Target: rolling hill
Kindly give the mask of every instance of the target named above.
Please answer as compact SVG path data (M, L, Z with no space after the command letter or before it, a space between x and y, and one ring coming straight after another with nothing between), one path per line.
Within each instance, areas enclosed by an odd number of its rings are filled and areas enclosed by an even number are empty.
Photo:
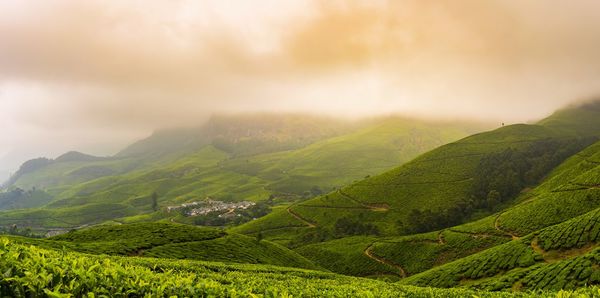
M401 282L421 286L471 286L490 290L509 289L513 286L525 289L552 289L573 288L596 283L592 275L586 275L596 268L595 263L584 263L594 258L593 252L596 247L596 235L586 235L593 230L597 215L596 209L600 204L600 157L600 142L596 142L571 156L544 176L541 183L533 187L523 189L514 198L495 207L496 213L478 220L428 233L403 236L356 236L327 241L332 235L315 219L297 212L295 206L233 229L242 232L250 227L255 228L275 241L298 247L295 250L321 266L337 273L361 276L387 276L393 279L408 277ZM329 206L328 210L363 210L370 206L372 212L385 212L387 206L380 204L366 204L354 201L334 201L330 195L328 200L321 198L320 202L338 203L335 209ZM482 272L470 277L463 271L445 272L457 264L464 270L472 268L479 263L490 263L490 267L500 266L502 270L485 273L486 267L481 268ZM512 242L524 243L543 255L546 259L531 258L527 251L519 252L522 246ZM561 270L570 277L566 283L546 280ZM543 267L535 277L531 272L526 279L522 266L532 270ZM538 234L545 235L544 245L537 246ZM560 230L561 225L574 234L563 240L567 231ZM550 267L544 267L543 263L561 263ZM581 271L567 271L585 269L586 273L578 277ZM492 262L506 262L510 265L498 265ZM507 268L516 270L505 276ZM564 247L564 242L570 242L569 247ZM302 242L319 242L310 245ZM336 216L335 211L327 216ZM477 261L466 262L472 258Z
M513 205L494 214L476 221L434 232L406 236L380 237L357 236L302 246L295 250L325 268L338 273L365 276L374 274L399 275L397 271L371 267L378 264L376 259L367 260L365 251L370 248L371 255L403 268L404 274L410 276L496 246L538 231L552 225L561 223L596 209L600 204L600 171L600 163L596 162L600 153L600 141L592 145L574 155L553 170L538 186L520 194ZM362 259L371 265L362 265L357 259ZM332 257L331 252L337 256ZM351 241L352 245L346 242Z
M286 248L268 241L258 241L254 238L226 232L219 229L198 227L168 223L137 223L120 225L104 225L82 229L44 239L33 239L21 237L13 237L11 241L29 244L52 249L62 249L96 255L137 256L173 259L183 259L235 263L266 264L311 269L320 269L302 256Z
M2 212L0 225L31 226L35 228L66 228L99 223L103 220L129 217L122 222L141 220L156 220L171 215L152 211L150 195L155 191L159 196L159 205L163 206L201 200L208 197L226 201L263 201L275 196L275 204L311 197L348 183L385 170L404 162L423 152L476 131L481 125L468 123L428 122L397 117L372 119L351 125L313 117L285 116L278 117L270 116L258 124L247 126L258 117L224 118L213 119L202 128L171 132L160 132L147 139L134 144L113 157L82 161L82 154L70 153L68 157L54 160L44 160L44 164L17 176L11 187L44 189L53 199L41 201L29 207L34 209ZM87 221L89 217L78 213L88 206L108 206L119 206L123 210L112 217L102 216L96 221Z
M299 245L358 234L366 234L390 236L431 231L464 223L498 211L517 202L521 192L536 185L564 160L593 143L600 132L600 111L598 103L590 103L558 112L537 124L527 125L523 124L507 126L491 131L474 135L432 150L401 166L382 174L367 178L325 195L299 203L242 226L233 229L237 232L252 234L260 231L270 238L285 244ZM344 230L349 219L355 227L363 224L362 230ZM566 213L565 218L576 213Z
M391 296L400 293L417 296L510 295L504 291L520 291L522 296L572 295L568 292L543 292L586 287L573 295L596 295L598 290L590 286L600 284L600 208L600 102L591 102L561 110L534 124L517 124L474 135L443 145L440 140L456 138L465 131L461 126L447 127L442 123L426 123L397 118L378 119L346 132L300 144L279 137L266 142L262 133L256 140L245 138L239 148L230 143L207 142L194 149L171 149L144 153L152 142L141 142L124 151L129 153L107 159L96 159L72 152L59 162L41 160L33 163L32 173L39 173L61 163L104 163L130 159L126 154L171 157L128 172L41 190L54 196L43 208L13 210L0 213L0 224L68 229L106 221L117 225L99 225L44 239L10 236L13 246L4 249L6 254L31 254L39 257L52 256L59 250L80 262L113 262L112 268L148 278L159 278L151 274L176 271L179 279L202 271L203 277L220 278L208 291L205 287L197 293L222 293L231 289L274 296L286 295L290 289L310 296L333 290L339 295ZM169 223L190 218L152 210L149 195L153 191L161 194L161 204L181 203L207 196L233 201L241 199L270 202L273 211L268 215L226 230ZM62 259L45 266L24 265L15 258L6 263L18 270L52 271L61 266ZM253 281L254 275L266 273L276 281L285 273L295 276L271 287ZM252 290L226 279L230 270L235 271L235 280L253 282ZM136 287L137 291L181 293L171 287L168 291L156 285L152 288ZM267 265L304 268L308 270L261 267ZM242 265L216 265L208 262L246 263ZM225 130L239 136L239 131L228 126ZM181 152L180 157L162 153L167 151ZM378 174L392 163L401 165ZM419 156L429 145L438 147ZM211 275L202 270L209 268L220 275ZM151 223L119 224L142 221L162 221ZM95 281L100 290L105 289L103 282ZM271 144L249 149L251 144ZM20 289L0 284L11 291ZM172 280L162 275L167 285ZM427 287L464 289L433 289Z

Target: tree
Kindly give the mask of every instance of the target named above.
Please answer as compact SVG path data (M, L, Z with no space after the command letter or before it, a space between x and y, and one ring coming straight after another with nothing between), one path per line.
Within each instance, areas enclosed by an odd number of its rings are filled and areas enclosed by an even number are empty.
M264 237L261 231L259 231L256 235L256 242L259 243L263 240Z
M12 224L14 225L11 225L9 230L9 234L13 235L17 235L18 229L16 224Z
M495 190L492 190L488 193L487 198L487 203L488 209L492 210L495 206L501 202L501 196L499 192Z
M363 223L354 220L348 217L344 217L337 220L334 226L334 232L337 237L341 237L355 235L379 235L378 227L370 223Z
M319 187L315 185L316 186L313 186L310 190L310 191L313 196L317 196L322 194L324 192L319 188L321 187Z
M155 211L159 210L158 209L158 201L157 203L158 197L156 192L153 192L151 196L152 204L152 209Z

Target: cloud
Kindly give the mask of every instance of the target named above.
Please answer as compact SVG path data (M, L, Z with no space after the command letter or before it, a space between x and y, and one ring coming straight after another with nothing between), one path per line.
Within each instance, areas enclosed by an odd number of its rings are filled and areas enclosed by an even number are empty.
M2 141L5 148L18 148L24 139L60 133L71 136L93 134L107 142L111 141L108 132L118 130L127 136L144 134L157 127L198 123L212 113L222 111L275 110L300 110L342 115L357 115L396 112L439 117L473 117L520 121L538 118L575 99L594 95L600 87L600 3L592 0L565 1L471 0L324 1L274 0L229 2L212 0L200 1L21 1L5 0L0 6L0 124L10 127L12 136ZM67 146L76 146L77 141L67 142Z

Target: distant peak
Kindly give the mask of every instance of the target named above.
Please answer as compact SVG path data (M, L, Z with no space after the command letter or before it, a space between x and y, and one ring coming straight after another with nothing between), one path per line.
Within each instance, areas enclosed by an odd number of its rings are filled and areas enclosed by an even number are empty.
M567 131L580 135L593 136L600 136L600 99L596 99L577 103L558 110L548 117L540 121L538 124L560 130Z
M103 159L102 157L98 157L86 154L76 151L70 151L68 152L63 154L55 159L56 162L63 162L82 161L94 161Z

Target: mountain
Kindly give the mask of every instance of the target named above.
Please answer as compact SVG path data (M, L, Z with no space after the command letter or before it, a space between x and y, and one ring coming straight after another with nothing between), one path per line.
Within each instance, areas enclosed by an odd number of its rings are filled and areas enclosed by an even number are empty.
M210 144L221 150L234 155L251 155L299 148L316 141L346 132L350 128L348 123L339 120L315 116L296 114L277 115L273 114L246 114L227 116L223 115L211 117L205 124L199 127L162 130L156 132L152 135L129 146L117 154L116 157L138 157L142 156L156 158L170 154L192 152Z
M59 187L89 181L97 178L121 174L168 164L202 149L207 146L212 146L232 156L239 155L247 155L293 149L304 146L312 142L337 135L347 131L354 126L346 122L322 117L288 114L279 115L269 114L251 114L235 116L213 116L202 126L196 127L159 130L147 138L134 143L112 157L96 157L77 152L68 152L53 160L45 158L34 159L24 163L19 171L6 183L5 187L15 186L27 189L34 187L43 188Z
M201 135L195 129L171 134L172 140L188 140L165 149L151 144L166 142L165 133L158 133L129 147L115 157L83 162L73 158L67 161L50 161L48 165L22 175L13 183L13 187L43 189L54 198L45 204L43 210L27 210L3 214L0 225L10 224L27 225L37 228L66 227L97 223L108 218L103 215L91 223L82 219L92 217L77 213L95 206L101 210L119 210L113 218L135 216L121 221L154 220L175 215L152 210L150 195L158 193L159 206L175 205L187 202L203 200L207 197L224 201L248 200L258 202L270 200L272 205L304 199L393 167L435 147L460 138L480 129L481 124L453 122L435 122L396 117L377 118L350 124L320 118L293 116L263 116L259 122L254 116L235 118L227 117L211 119L200 131L210 143L195 142L192 134ZM177 220L191 223L192 219L178 216ZM52 220L37 216L46 213Z
M564 131L566 133L571 133L575 132L580 135L598 136L598 126L600 122L598 115L600 112L600 100L595 100L582 103L574 104L569 107L558 110L549 117L540 121L538 124Z

